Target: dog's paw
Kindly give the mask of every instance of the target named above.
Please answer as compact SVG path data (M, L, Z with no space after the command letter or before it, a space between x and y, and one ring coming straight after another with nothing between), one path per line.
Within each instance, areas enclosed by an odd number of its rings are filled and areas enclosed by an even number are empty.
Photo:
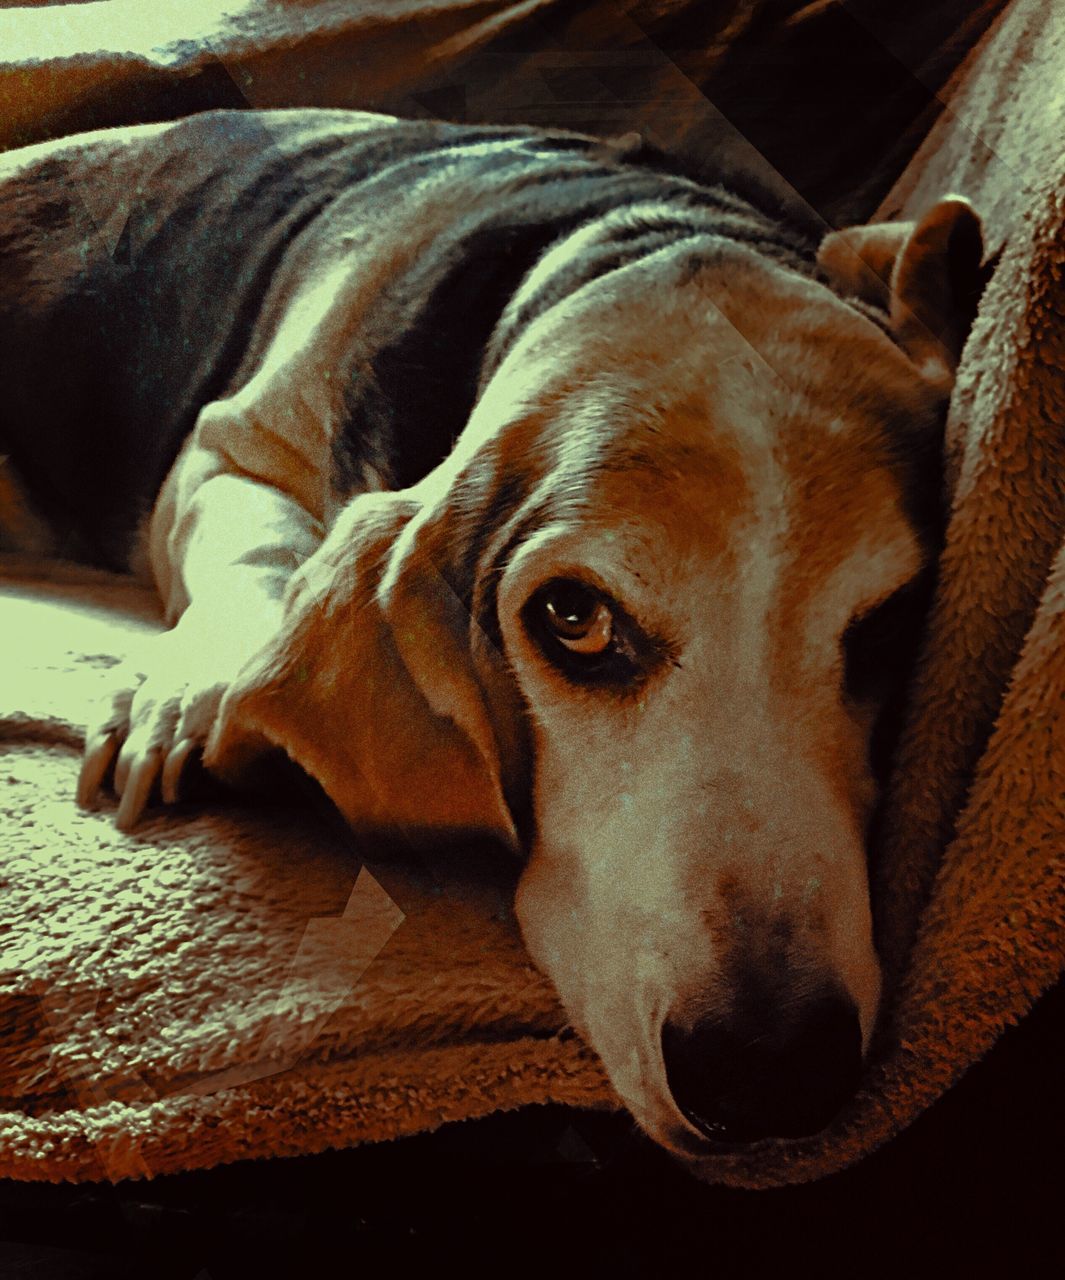
M151 640L138 657L116 669L112 689L104 700L98 717L86 729L84 754L77 787L77 802L83 807L93 806L113 767L113 789L119 800L115 822L120 830L128 831L136 825L158 785L164 804L177 802L182 777L191 759L200 754L217 717L219 706L237 671L221 669L232 665L220 661L222 646L196 643L180 628Z

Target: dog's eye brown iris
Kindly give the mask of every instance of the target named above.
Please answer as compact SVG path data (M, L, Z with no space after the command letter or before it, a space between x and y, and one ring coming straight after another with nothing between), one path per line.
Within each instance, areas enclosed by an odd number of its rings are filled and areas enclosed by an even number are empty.
M576 582L560 581L551 585L541 598L544 619L550 631L567 650L580 654L595 655L604 653L612 644L614 632L614 619L610 608L596 593Z
M556 672L574 686L623 696L637 691L664 662L676 662L674 647L660 637L646 632L623 605L599 587L576 578L560 577L548 581L528 599L520 614L527 634Z

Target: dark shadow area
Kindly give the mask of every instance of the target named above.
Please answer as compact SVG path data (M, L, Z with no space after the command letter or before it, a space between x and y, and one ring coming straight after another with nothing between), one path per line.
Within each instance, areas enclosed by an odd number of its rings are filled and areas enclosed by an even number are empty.
M638 1134L625 1116L539 1108L448 1127L433 1135L313 1157L246 1163L137 1184L68 1186L0 1183L0 1276L47 1280L235 1280L246 1277L402 1276L455 1269L466 1275L761 1276L808 1266L820 1275L892 1272L899 1275L1055 1274L1065 1261L1059 1222L1063 1182L1060 1166L1065 1120L1060 1068L1065 1054L1065 985L1058 985L959 1085L895 1141L851 1170L815 1184L762 1193L701 1185Z
M201 50L191 41L176 66L162 67L134 59L116 84L91 85L73 101L36 119L22 142L84 129L164 120L213 108L295 106L349 107L469 122L528 123L608 135L639 129L689 167L710 158L731 168L756 170L764 183L792 189L830 224L864 220L876 208L944 108L940 95L953 73L1004 7L1005 0L839 0L830 4L797 0L735 0L711 4L695 0L557 0L532 6L485 3L484 13L507 14L496 35L471 35L464 26L485 15L434 4L426 15L382 0L368 0L354 8L350 25L328 34L265 24L258 49Z

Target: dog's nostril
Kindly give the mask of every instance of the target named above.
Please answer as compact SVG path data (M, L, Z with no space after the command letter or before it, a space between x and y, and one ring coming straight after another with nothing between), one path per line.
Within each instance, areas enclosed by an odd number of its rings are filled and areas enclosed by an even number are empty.
M746 1016L726 1020L704 1019L688 1029L667 1020L661 1036L668 1086L682 1114L706 1136L720 1142L749 1143L766 1137L793 1138L811 1135L824 1128L856 1088L861 1072L861 1031L856 1009L850 1001L830 995L790 1012L773 1026Z

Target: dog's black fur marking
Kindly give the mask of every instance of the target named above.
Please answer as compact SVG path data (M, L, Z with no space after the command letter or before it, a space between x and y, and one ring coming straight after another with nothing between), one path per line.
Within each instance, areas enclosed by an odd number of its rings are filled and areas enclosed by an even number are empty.
M345 421L336 438L334 479L343 493L357 488L369 463L394 487L412 484L446 456L475 403L487 349L503 309L528 271L551 244L599 217L640 201L668 202L677 214L668 226L608 237L598 252L533 299L520 324L585 282L679 239L714 234L750 244L794 269L812 271L813 238L723 187L710 187L667 173L668 158L645 145L613 147L602 140L524 128L398 122L351 134L336 128L336 113L322 113L321 129L299 146L282 146L313 112L263 118L252 112L217 111L191 117L170 130L161 162L145 167L137 192L108 192L106 172L86 175L69 161L53 159L34 170L32 184L0 186L0 449L11 452L43 515L59 528L67 551L110 567L125 568L134 534L203 404L238 389L252 374L270 336L258 322L271 279L296 238L339 227L374 244L373 228L405 201L450 201L456 213L448 231L391 276L360 325L338 376L344 388ZM97 226L121 195L130 202L124 227ZM420 186L447 170L446 185ZM507 343L495 343L492 364L503 356Z

